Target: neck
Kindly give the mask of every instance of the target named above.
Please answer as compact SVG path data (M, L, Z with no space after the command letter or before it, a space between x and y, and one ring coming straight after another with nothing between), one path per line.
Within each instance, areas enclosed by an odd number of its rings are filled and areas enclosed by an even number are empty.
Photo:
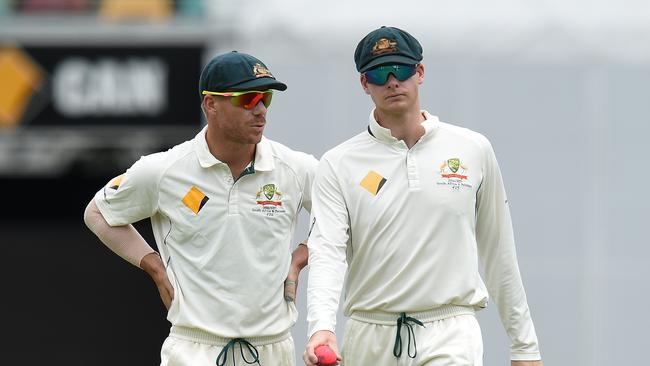
M425 119L422 113L418 107L405 112L393 113L388 113L379 109L375 109L374 116L379 125L383 127L391 130L391 135L397 139L404 141L408 148L410 148L424 135L425 131L424 127L421 124Z
M235 180L239 177L242 172L254 158L256 146L255 144L245 144L234 142L225 138L219 134L212 133L209 126L206 132L206 140L210 153L220 161L228 165Z

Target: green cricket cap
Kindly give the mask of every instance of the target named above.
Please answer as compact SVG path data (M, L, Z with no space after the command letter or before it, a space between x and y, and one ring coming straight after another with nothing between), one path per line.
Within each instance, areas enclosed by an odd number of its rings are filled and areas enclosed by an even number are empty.
M414 65L419 63L423 58L421 45L412 35L405 31L395 27L382 26L366 35L358 44L355 51L354 58L357 69L361 74L376 66L387 64L401 64Z
M214 56L203 69L199 81L199 94L202 95L203 91L220 92L242 91L264 89L274 89L283 91L287 89L286 84L276 80L263 62L251 55L245 53L234 51Z

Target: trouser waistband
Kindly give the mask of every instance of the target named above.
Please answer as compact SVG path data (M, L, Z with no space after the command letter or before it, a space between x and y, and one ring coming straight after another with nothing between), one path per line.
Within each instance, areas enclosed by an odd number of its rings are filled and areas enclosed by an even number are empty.
M469 306L451 305L443 305L441 306L430 310L418 312L407 312L406 315L417 319L423 322L429 322L436 321L460 315L474 315L475 311L473 307ZM401 317L401 313L375 312L355 311L350 316L350 318L363 322L375 324L388 325L396 326L396 320Z
M170 336L194 342L224 347L227 343L234 338L227 338L215 335L211 333L195 328L180 326L172 326L170 332ZM238 338L242 338L255 346L261 346L275 343L283 341L289 338L291 334L289 330L277 335L257 337L236 337Z

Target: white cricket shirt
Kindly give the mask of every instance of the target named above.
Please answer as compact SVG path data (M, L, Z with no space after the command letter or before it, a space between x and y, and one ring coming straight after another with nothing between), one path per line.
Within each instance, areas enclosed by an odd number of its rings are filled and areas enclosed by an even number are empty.
M443 305L461 305L482 309L488 304L488 293L495 299L504 326L512 342L511 359L540 359L538 345L518 267L509 208L498 164L489 141L479 133L445 123L423 110L425 134L411 149L375 121L373 111L370 115L369 129L325 153L320 162L313 189L313 215L315 222L309 239L310 265L308 292L308 318L310 335L319 330L334 330L339 297L345 274L344 313L349 316L356 311L397 313L427 311ZM479 259L485 270L485 284L479 272Z
M197 328L225 338L277 335L287 330L296 322L297 312L293 303L284 300L283 290L290 263L293 236L300 208L311 209L311 186L318 161L313 156L294 151L276 142L263 138L256 148L255 159L238 180L234 181L228 165L216 159L208 149L204 128L194 139L178 145L167 151L145 156L96 194L95 201L105 219L112 226L129 224L150 217L156 242L176 294L166 317L173 325Z

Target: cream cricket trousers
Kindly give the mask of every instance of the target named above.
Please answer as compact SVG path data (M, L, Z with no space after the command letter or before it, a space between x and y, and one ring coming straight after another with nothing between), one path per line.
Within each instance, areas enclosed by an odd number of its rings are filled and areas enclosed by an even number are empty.
M246 338L240 342L235 342L231 339L219 337L194 329L173 326L170 334L164 342L161 351L161 366L214 366L220 361L219 365L230 366L242 366L259 365L255 361L255 352L251 346L255 348L258 354L260 366L295 366L295 354L294 343L289 331L276 336Z
M409 313L401 320L400 335L401 342L397 341L397 322L401 314L353 313L346 323L342 351L342 365L349 366L482 366L483 346L481 330L472 308L453 306L447 306L442 309L419 313ZM417 319L423 326L418 325L413 319ZM394 353L401 354L397 358Z

